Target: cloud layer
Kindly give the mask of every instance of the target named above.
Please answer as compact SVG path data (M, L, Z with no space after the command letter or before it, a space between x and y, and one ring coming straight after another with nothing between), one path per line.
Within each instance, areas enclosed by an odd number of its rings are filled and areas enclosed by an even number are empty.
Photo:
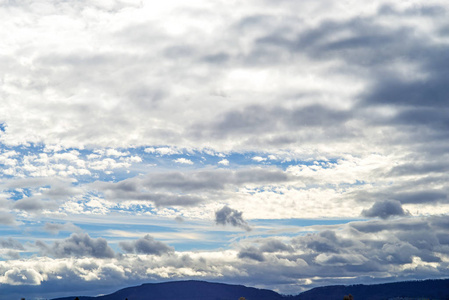
M0 241L0 293L16 298L46 293L47 299L68 291L64 281L93 295L124 285L161 280L196 278L275 288L286 294L323 284L362 283L447 276L449 258L448 215L449 126L448 78L449 28L447 3L441 0L396 2L380 0L369 3L324 1L250 0L240 3L222 0L185 2L175 0L153 3L133 0L56 2L50 0L17 2L0 0L0 34L2 38L0 89L0 225L3 235ZM29 295L20 295L26 285Z

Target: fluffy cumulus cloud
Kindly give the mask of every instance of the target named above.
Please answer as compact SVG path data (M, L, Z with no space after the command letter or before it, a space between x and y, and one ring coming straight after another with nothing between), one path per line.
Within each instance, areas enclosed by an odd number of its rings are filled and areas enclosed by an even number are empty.
M0 146L0 294L21 297L19 287L26 285L30 296L59 297L65 280L93 295L116 286L161 280L195 278L271 287L290 294L302 288L335 283L368 283L385 280L447 277L449 250L448 222L449 206L449 109L448 92L449 8L445 0L403 1L375 0L368 4L359 2L267 0L229 1L165 1L160 3L134 0L95 1L0 1L1 75Z

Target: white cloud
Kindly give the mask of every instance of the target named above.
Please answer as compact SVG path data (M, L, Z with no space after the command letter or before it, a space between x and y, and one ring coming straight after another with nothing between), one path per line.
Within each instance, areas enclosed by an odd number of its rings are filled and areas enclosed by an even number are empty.
M260 156L255 156L251 159L257 162L262 162L267 160L267 159Z
M21 270L17 268L13 268L13 269L6 271L3 276L0 277L0 282L4 284L17 285L40 285L44 278L40 273L33 269L23 269Z
M173 161L180 164L185 164L192 165L194 164L193 161L189 160L191 159L181 158L180 158L173 160Z
M229 164L229 160L225 159L223 159L219 161L218 164L225 166L228 166Z
M172 147L160 147L156 148L150 147L151 148L146 148L144 151L148 153L155 153L162 156L167 155L173 155L182 154L182 151L176 148Z

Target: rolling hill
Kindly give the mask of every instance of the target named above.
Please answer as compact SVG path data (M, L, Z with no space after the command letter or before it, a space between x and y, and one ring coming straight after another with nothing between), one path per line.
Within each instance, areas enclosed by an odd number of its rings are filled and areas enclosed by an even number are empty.
M295 296L284 296L270 290L252 288L241 285L236 285L217 283L213 283L202 281L180 281L160 283L149 283L138 286L125 288L111 294L95 297L86 297L78 296L80 300L196 300L237 300L241 297L245 297L248 300L342 300L344 295L351 294L354 296L354 300L378 300L401 299L420 299L449 300L449 279L441 279L439 280L429 280L400 282L370 285L328 286L315 288L299 294ZM71 297L57 298L52 300L74 300L76 296Z

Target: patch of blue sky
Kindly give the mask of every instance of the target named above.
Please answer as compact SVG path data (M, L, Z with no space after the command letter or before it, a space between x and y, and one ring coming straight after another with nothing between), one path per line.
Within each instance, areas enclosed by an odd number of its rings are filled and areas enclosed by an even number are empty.
M125 167L108 170L91 170L92 176L83 175L74 177L83 182L87 182L92 177L104 181L118 181L154 170L163 169L191 169L202 168L206 166L217 166L227 168L236 168L248 166L275 166L284 170L293 165L303 165L308 166L317 164L325 168L332 164L336 163L337 159L327 160L300 160L296 158L279 158L268 153L250 152L242 152L216 153L211 150L198 150L171 148L168 146L160 146L150 147L152 152L146 151L149 147L140 147L109 149L75 149L77 148L55 149L51 150L42 144L27 144L29 145L13 146L13 147L2 145L1 147L3 151L16 151L20 158L31 155L38 155L42 153L57 153L61 154L76 151L79 153L79 158L88 161L97 159L100 160L107 158L111 158L119 162L124 159L136 156L140 157L142 161L132 163L129 167ZM109 155L107 150L115 150L119 152L118 154L110 153ZM226 159L225 163L222 162Z
M257 219L251 220L251 225L254 226L269 227L273 228L273 225L280 226L303 227L318 225L340 225L349 223L354 221L358 221L363 220L359 218L349 219L346 218L342 219L337 218L321 219L303 219L295 218L293 219Z
M22 226L24 226L25 225L17 226L12 226L0 225L0 235L2 239L8 238L21 239L25 238ZM25 233L25 235L28 235L28 233Z
M31 189L27 188L21 188L19 189L10 189L4 190L5 193L10 195L8 198L8 199L16 201L22 199L26 197L30 197L32 196L32 192Z
M211 250L219 248L227 247L229 244L228 236L230 232L223 232L217 231L211 232L204 228L204 230L198 228L195 230L196 225L192 223L185 224L185 226L180 226L180 224L174 221L170 222L164 221L165 225L145 224L131 224L115 223L111 219L111 223L105 224L98 223L94 224L86 223L76 223L75 225L79 227L84 231L89 233L92 238L102 237L107 239L109 244L118 252L117 244L122 241L132 241L143 237L148 234L157 240L162 241L174 247L178 251L190 251ZM192 235L199 238L191 238Z

